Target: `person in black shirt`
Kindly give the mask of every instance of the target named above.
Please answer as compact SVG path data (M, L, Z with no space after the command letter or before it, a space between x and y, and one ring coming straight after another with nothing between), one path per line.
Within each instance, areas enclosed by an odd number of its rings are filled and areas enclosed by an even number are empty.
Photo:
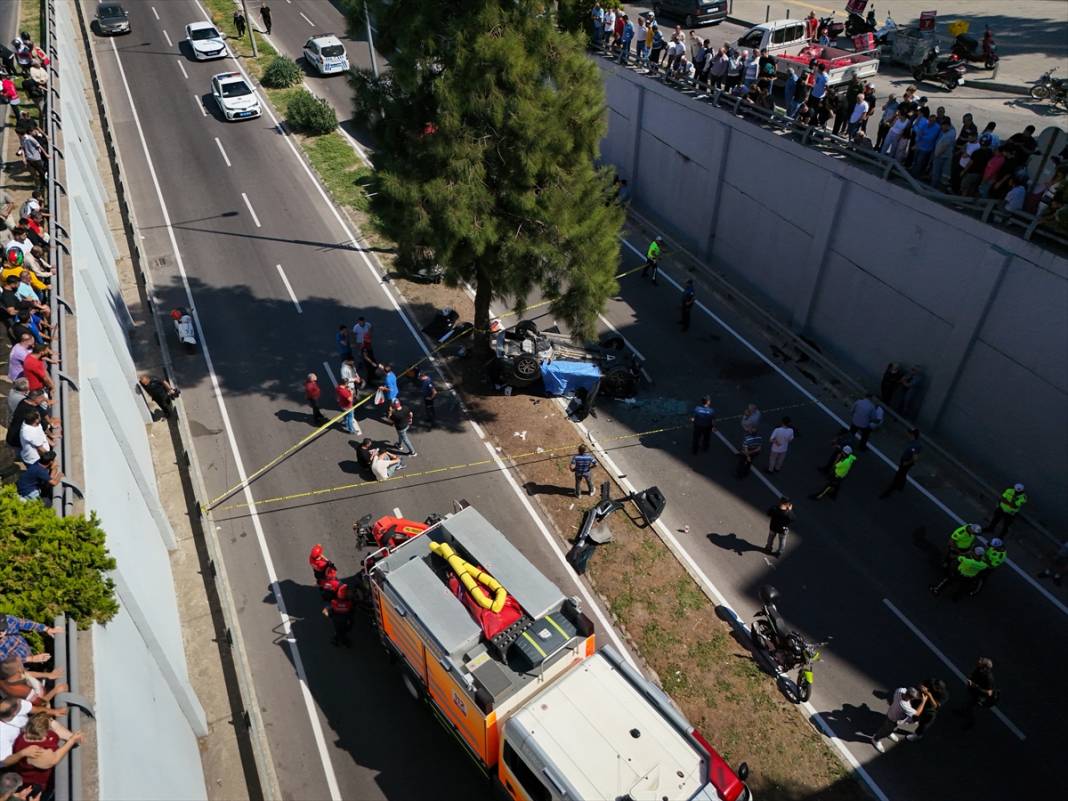
M980 708L993 708L998 701L999 695L993 673L993 663L991 659L982 657L977 660L976 666L966 682L969 697L966 705L956 712L965 718L963 725L964 730L973 728L975 722L975 709Z
M149 376L148 374L140 374L139 383L143 390L159 407L165 418L169 418L174 410L173 399L181 393L165 380Z
M782 495L778 504L768 509L768 515L770 519L768 536L765 550L769 555L780 556L783 552L786 536L794 518L793 511L793 505L788 497ZM772 548L776 535L779 541L778 550L773 552Z
M364 438L357 448L357 461L362 471L371 476L371 467L373 459L378 450L373 447L372 439L368 438Z
M914 733L907 734L906 740L915 742L922 739L933 724L940 710L948 700L949 694L946 683L942 679L933 678L926 680L919 685L921 691L926 691L928 695L928 701L918 719L918 725Z

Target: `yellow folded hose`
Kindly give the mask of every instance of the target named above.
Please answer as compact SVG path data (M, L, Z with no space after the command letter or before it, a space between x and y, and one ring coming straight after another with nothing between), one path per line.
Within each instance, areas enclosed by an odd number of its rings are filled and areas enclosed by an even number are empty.
M475 601L482 607L496 613L502 610L509 594L493 576L469 563L458 555L450 545L431 541L429 545L431 551L445 559ZM492 602L484 590L478 584L480 583L496 594Z

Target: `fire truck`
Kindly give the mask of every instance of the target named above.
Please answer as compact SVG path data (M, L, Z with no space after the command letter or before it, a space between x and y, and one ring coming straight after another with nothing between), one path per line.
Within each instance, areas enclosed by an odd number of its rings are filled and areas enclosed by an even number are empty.
M596 649L594 627L576 599L566 596L473 507L460 501L452 514L419 522L398 518L365 519L356 525L362 543L378 546L365 559L361 575L367 608L386 650L394 657L407 692L430 706L483 771L516 801L557 801L619 799L662 801L750 801L745 763L734 771L666 696L609 646Z

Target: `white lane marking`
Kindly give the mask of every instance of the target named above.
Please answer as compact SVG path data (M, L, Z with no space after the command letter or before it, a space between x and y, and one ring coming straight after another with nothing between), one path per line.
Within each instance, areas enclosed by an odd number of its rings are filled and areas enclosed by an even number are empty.
M761 351L710 309L698 300L695 305L710 317L741 344L755 355L842 427L848 427L845 421L829 408ZM1049 602L1063 614L1068 615L1068 607L1043 587L1023 569L1008 558L1006 564ZM966 522L938 498L911 477L907 477L907 481L940 510L959 526ZM887 465L896 472L898 464L873 445L869 444L868 451L874 454ZM622 243L641 258L645 258L644 253L632 244L625 237L620 237ZM678 290L682 291L682 286L663 270L658 272Z
M162 32L165 39L166 39L168 46L173 48L173 43L169 36L169 35L166 30L163 30Z
M196 104L198 109L203 116L207 117L207 112L204 106L202 99L197 95L193 95Z
M331 367L328 362L324 361L323 366L327 376L332 384L335 388L339 385Z
M276 264L276 268L279 274L284 286L296 308L297 314L302 314L302 309L300 304L283 269L281 264Z
M181 59L177 60L179 68L182 73L184 78L188 80L188 74Z
M883 602L890 610L928 649L932 651L935 655L962 683L966 683L966 677L928 637L888 599L884 597ZM1026 741L1026 736L1001 710L997 705L992 708L995 716L1021 741Z
M403 516L399 507L394 507L393 510L394 516L398 518L402 518Z
M653 525L661 537L694 579L722 606L749 632L749 627L742 619L675 536L662 520L658 519ZM842 758L865 784L878 801L890 801L887 796L841 739L837 737L830 726L810 702L804 702L799 705L810 719L814 720ZM599 461L610 469L627 492L632 493L638 491L583 423L573 422L598 455ZM774 491L778 492L758 471L757 475ZM717 435L733 450L733 446L717 431Z
M159 15L154 5L151 9L151 10L156 20L159 21L160 19Z
M624 657L634 664L628 650L599 606L567 561L556 540L532 506L528 498L512 477L490 442L484 442L496 464L524 508L568 574ZM366 252L358 250L359 256L425 356L441 370L439 359L432 354L419 332L381 276L375 269ZM312 171L293 143L292 136L282 129L284 141L346 236L349 242L358 241L337 207L333 202L321 182ZM235 64L250 85L254 85L250 77L240 62L234 59ZM252 497L243 469L239 476L245 487L244 491L246 498ZM264 109L275 124L280 124L269 104L264 103ZM484 441L485 436L480 427L466 414L467 420ZM212 20L198 0L194 0L206 21ZM336 781L331 768L328 774L328 780L333 779L332 788L336 791ZM311 697L305 681L301 686L310 702ZM250 505L250 512L255 515L255 508ZM321 730L317 727L316 731L321 737ZM333 801L341 801L336 795ZM329 759L324 764L329 767ZM887 801L884 796L879 801Z
M251 215L256 227L262 227L260 222L250 202L246 193L242 192L241 194L244 201Z
M196 328L207 369L238 475L243 485L243 492L282 625L282 632L287 644L328 786L332 801L343 801L327 747L315 700L308 684L307 675L299 649L292 633L292 620L288 614L275 568L270 554L253 495L247 481L247 475L222 394L221 389L185 268L181 250L178 246L168 209L127 78L114 39L110 39L111 45L149 171L186 296L188 306ZM264 744L269 749L269 741Z
M315 27L315 23L310 19L302 12L298 12L298 13L310 26Z
M215 141L222 156L228 168L232 166L230 161L221 142L218 137L214 137Z

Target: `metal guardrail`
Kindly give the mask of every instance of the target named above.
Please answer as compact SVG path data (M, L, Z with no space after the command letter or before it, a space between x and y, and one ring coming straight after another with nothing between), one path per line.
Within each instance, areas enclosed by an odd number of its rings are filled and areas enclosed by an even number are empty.
M73 367L63 349L68 337L67 316L74 314L65 294L71 289L66 190L60 179L63 168L62 124L57 102L60 96L59 75L57 67L59 56L55 46L55 0L47 0L42 28L42 47L49 56L48 83L41 121L49 142L46 190L48 209L49 259L53 275L50 290L50 307L53 329L53 354L57 362L48 367L53 385L53 415L65 421L70 405L70 390L78 388L69 375ZM71 695L78 695L78 625L63 615L55 622L65 630L55 640L54 667L62 670ZM82 797L82 748L74 748L55 770L55 798L59 801L79 801ZM74 513L75 498L82 495L81 488L66 478L54 489L53 508L59 517ZM59 468L66 477L73 473L74 461L68 437L64 435L59 438L56 449ZM81 709L71 703L66 726L72 730L80 729Z
M867 168L867 172L876 174L886 181L899 180L915 193L939 204L977 218L981 221L1007 230L1029 241L1036 238L1068 250L1068 238L1045 226L1037 215L1004 210L1000 200L989 198L969 198L943 193L919 181L899 162L874 150L859 147L820 126L809 125L791 118L777 108L772 110L757 106L722 90L702 91L694 81L661 74L644 76L677 90L697 101L705 102L760 125L794 136L801 144L832 153ZM609 61L616 60L599 51L593 52Z

